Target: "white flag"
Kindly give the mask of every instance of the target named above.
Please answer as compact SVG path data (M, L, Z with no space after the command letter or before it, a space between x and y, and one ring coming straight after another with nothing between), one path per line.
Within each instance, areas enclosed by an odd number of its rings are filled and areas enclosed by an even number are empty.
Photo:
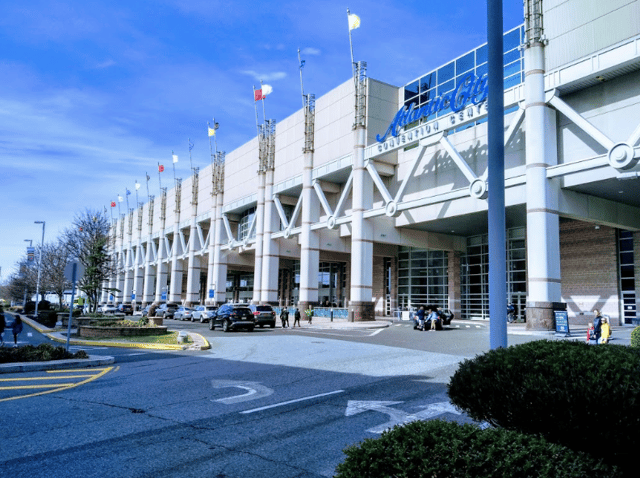
M176 154L172 154L173 163L177 163L178 161L178 156Z
M357 15L353 14L349 14L348 17L349 29L350 31L354 29L359 28L360 24L360 19Z
M119 202L123 202L124 200L122 196L118 195L118 200Z
M272 93L273 89L272 86L265 84L263 84L261 89L262 91L262 96L263 98L267 96L268 94Z
M138 184L137 180L135 184L135 189L138 190L139 190L141 186L139 182Z

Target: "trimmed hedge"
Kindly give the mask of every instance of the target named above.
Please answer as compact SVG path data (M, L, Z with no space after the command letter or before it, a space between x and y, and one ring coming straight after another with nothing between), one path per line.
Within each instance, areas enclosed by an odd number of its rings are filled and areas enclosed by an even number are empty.
M640 350L612 344L591 346L581 342L543 340L494 350L462 363L448 385L448 393L452 402L477 421L486 421L495 426L535 435L540 434L550 441L603 458L611 463L629 463L635 454L640 438Z
M35 347L31 345L27 345L16 348L0 347L0 363L31 362L70 359L85 359L89 357L86 352L82 350L75 353L68 353L63 346L54 346L45 342Z
M361 444L344 449L347 459L337 466L335 478L378 478L383 477L406 478L421 477L438 478L443 477L475 478L490 477L513 478L545 477L572 478L594 477L613 478L622 476L615 466L610 466L584 453L573 451L561 445L550 443L540 436L533 436L503 429L491 428L483 430L473 425L437 420L412 422L385 432L378 438L365 440Z
M640 348L640 326L638 326L633 329L631 336L630 346L636 348Z

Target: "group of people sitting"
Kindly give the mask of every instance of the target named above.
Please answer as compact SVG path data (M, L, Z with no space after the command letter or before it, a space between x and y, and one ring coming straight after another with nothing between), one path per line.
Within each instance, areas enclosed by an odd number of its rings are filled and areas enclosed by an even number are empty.
M431 331L442 330L442 327L444 319L440 310L439 310L434 306L427 306L421 305L414 316L414 330Z

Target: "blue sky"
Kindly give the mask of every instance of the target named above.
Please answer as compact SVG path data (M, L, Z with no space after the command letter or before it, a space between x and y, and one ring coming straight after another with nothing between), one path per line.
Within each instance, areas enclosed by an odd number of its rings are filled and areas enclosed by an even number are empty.
M192 154L194 166L204 167L210 163L206 125L214 116L219 123L218 149L232 151L256 135L252 87L262 81L274 87L266 105L268 117L281 121L301 106L297 50L303 51L305 92L320 96L350 78L351 70L346 8L361 18L361 27L353 31L354 59L368 62L368 77L399 86L486 42L486 3L471 0L447 1L303 1L131 0L92 1L88 0L0 2L0 194L3 206L0 215L0 282L15 270L15 262L26 252L24 238L40 243L43 228L33 221L46 220L45 242L52 241L86 208L101 210L133 187L136 180L142 183L140 201L146 196L145 173L151 174L150 194L158 195L157 162L170 166L172 149L180 157L175 174L184 178L189 177L188 138L194 143ZM522 0L503 0L505 31L522 23ZM131 208L135 202L135 194L129 196Z

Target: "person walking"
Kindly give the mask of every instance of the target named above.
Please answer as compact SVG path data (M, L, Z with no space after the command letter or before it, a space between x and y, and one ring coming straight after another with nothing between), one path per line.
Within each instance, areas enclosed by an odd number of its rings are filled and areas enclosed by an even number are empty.
M594 309L595 318L593 323L594 327L594 335L596 342L596 344L599 344L602 331L602 322L603 318L600 310L598 309Z
M425 305L421 306L420 307L416 313L416 317L417 323L415 328L416 328L420 330L425 330Z
M611 330L609 322L607 318L603 316L601 327L601 336L599 341L597 342L600 344L604 344L608 343L609 338L611 334Z
M305 313L307 317L308 322L308 326L312 324L312 319L314 315L314 313L313 306L310 305L308 309L305 310Z
M0 346L4 346L4 340L3 335L5 328L6 324L5 320L4 311L1 305L0 306Z
M427 319L430 323L430 326L429 331L436 331L437 329L437 322L439 319L438 315L435 310L433 307L429 309L429 313Z
M284 328L288 328L289 326L288 318L289 314L288 308L284 307L283 306L280 316L282 326L283 330Z
M23 324L21 319L17 314L16 316L12 326L12 330L14 338L14 348L18 347L17 346L17 339L18 335L22 332L23 328Z
M294 314L294 323L292 328L295 328L296 322L298 325L298 327L301 327L300 322L301 315L298 307L296 307Z

